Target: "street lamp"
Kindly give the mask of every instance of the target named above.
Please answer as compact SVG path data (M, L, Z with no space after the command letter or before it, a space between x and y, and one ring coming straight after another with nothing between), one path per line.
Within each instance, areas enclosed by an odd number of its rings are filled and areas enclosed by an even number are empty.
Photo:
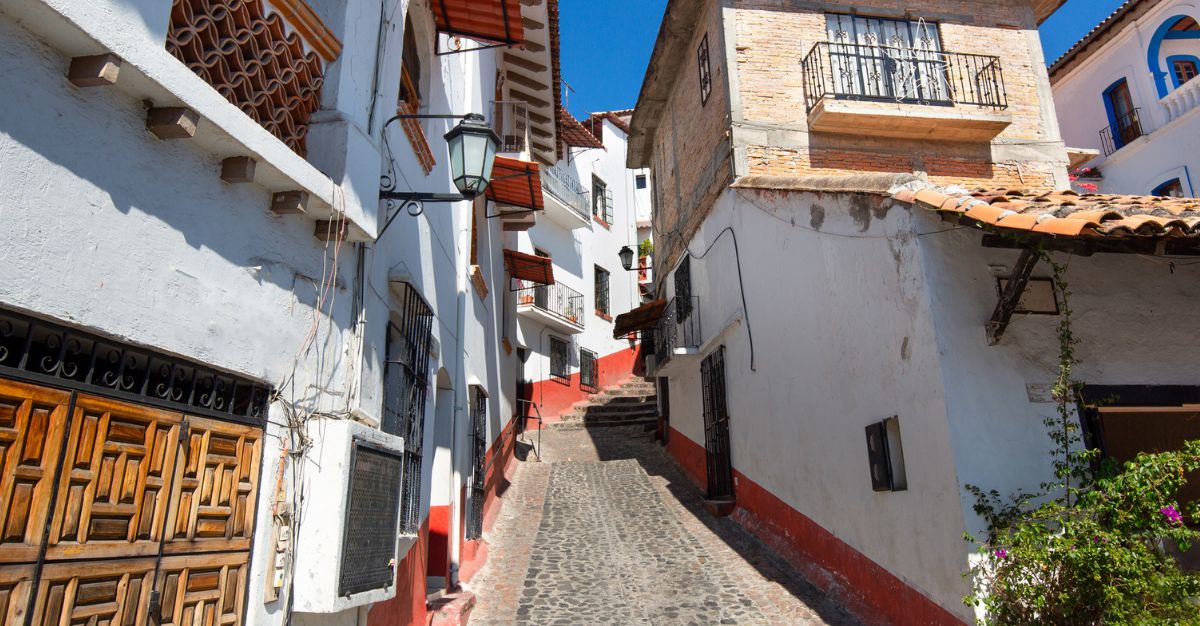
M467 114L462 121L444 136L449 150L452 179L465 200L472 200L485 190L490 181L497 151L500 145L500 139L479 114Z
M397 180L394 174L386 174L381 177L380 199L387 202L389 209L396 208L397 204L406 209L409 215L416 216L422 214L424 203L448 203L473 200L483 193L490 183L497 152L500 146L500 138L487 124L485 118L481 114L472 113L464 115L396 115L385 122L384 129L397 120L408 119L456 119L461 121L444 135L450 158L451 177L459 193L455 194L403 191L396 191ZM379 238L401 211L397 210L388 220L379 234Z
M625 271L628 272L635 271L634 262L634 248L625 245L617 254L620 259L620 266L624 267ZM636 267L636 270L649 270L649 267Z

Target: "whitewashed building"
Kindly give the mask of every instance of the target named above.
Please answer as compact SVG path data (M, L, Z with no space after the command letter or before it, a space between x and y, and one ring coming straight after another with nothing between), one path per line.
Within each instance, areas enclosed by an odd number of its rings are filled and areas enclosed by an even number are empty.
M539 185L536 165L557 159L557 1L446 1L435 14L427 3L396 0L6 0L0 3L0 73L7 87L0 115L0 469L0 525L9 529L0 545L0 622L15 624L101 619L115 623L390 624L425 623L427 577L451 589L478 566L485 516L494 515L496 486L511 462L515 435L516 327L503 250L530 216L499 214L497 207L535 204L495 183L479 201L403 202L403 193L456 195L445 136L467 113L481 114L501 136L505 182ZM509 101L523 101L528 122L514 131L500 112ZM396 114L457 117L395 119Z
M867 624L969 624L977 617L963 602L973 549L962 535L985 530L967 484L1007 494L1034 488L1051 476L1051 441L1042 422L1057 411L1049 390L1057 375L1059 312L1050 268L1030 251L1041 246L1067 268L1083 391L1077 408L1090 444L1117 459L1196 435L1200 374L1192 358L1196 267L1176 260L1200 254L1200 202L1184 199L1079 195L1069 191L1068 165L1037 28L1059 2L878 2L775 3L672 0L668 5L631 125L628 166L653 168L655 300L618 317L617 327L653 336L653 374L666 382L669 453L706 494L710 512L731 516ZM1152 341L1136 327L1164 333Z
M639 272L624 270L619 254L623 247L637 248L640 241L651 236L637 226L639 211L648 216L647 170L626 169L628 132L627 120L614 113L595 113L581 124L563 110L564 155L553 167L541 169L546 211L534 227L518 235L516 248L522 253L550 259L555 283L548 286L516 284L518 343L524 365L522 397L536 405L536 413L545 421L556 421L575 404L584 402L593 394L629 378L633 374L639 344L625 337L614 337L614 315L640 305Z
M1082 169L1079 182L1107 193L1196 197L1200 158L1194 139L1200 131L1200 81L1194 81L1200 67L1200 9L1196 3L1182 0L1133 0L1126 2L1050 66L1050 76L1063 136L1069 146L1081 149L1072 164Z

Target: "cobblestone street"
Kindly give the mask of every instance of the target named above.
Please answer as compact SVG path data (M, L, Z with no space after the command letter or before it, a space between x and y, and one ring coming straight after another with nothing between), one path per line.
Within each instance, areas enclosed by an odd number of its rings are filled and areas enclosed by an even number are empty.
M520 462L499 518L488 536L490 560L467 587L478 596L471 623L488 625L697 624L827 624L850 626L855 622L730 520L712 518L703 510L699 493L640 426L597 429L551 430L543 434L542 462Z

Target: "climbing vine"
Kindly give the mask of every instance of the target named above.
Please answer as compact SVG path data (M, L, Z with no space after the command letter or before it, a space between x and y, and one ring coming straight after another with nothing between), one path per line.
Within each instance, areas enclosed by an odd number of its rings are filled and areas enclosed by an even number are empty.
M1171 551L1189 549L1200 537L1187 523L1200 524L1200 506L1180 506L1177 496L1189 473L1200 469L1200 442L1188 442L1182 451L1142 455L1122 466L1086 446L1076 412L1082 383L1075 378L1078 340L1072 330L1071 294L1065 267L1043 250L1038 257L1053 269L1054 284L1062 306L1058 330L1058 375L1052 391L1057 413L1044 421L1052 445L1053 479L1032 490L1007 496L969 484L965 488L976 500L974 510L989 525L986 538L965 537L979 552L967 574L973 591L963 601L972 608L982 608L985 616L979 623L994 626L1052 624L1056 626L1138 624L1200 624L1200 576L1182 571Z

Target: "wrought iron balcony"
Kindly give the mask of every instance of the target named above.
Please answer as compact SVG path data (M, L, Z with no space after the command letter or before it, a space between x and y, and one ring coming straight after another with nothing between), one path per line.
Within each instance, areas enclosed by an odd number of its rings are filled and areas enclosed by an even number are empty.
M542 167L541 176L543 190L564 207L573 213L573 217L582 220L584 224L590 223L590 205L588 192L572 172L557 164L550 167Z
M548 324L564 332L575 333L582 332L585 326L584 317L584 295L560 283L549 285L535 285L523 280L519 282L518 299L518 313L527 312L540 321Z
M306 154L306 138L310 117L319 107L325 65L338 57L342 46L304 0L276 0L269 11L261 1L210 0L203 2L174 2L166 44L168 50L228 100L302 156Z
M656 366L660 374L673 357L696 354L701 342L701 332L699 302L699 297L694 296L686 299L675 298L668 302L654 330L654 341Z
M1140 108L1135 108L1127 114L1117 118L1115 124L1111 124L1100 131L1101 140L1105 156L1109 156L1126 145L1146 134L1140 118Z
M803 61L806 110L812 130L898 137L942 137L958 139L991 139L1011 123L1011 118L1002 111L1009 106L1000 58L993 56L846 43L818 42ZM916 112L910 109L896 111L879 105L935 105L941 109Z

